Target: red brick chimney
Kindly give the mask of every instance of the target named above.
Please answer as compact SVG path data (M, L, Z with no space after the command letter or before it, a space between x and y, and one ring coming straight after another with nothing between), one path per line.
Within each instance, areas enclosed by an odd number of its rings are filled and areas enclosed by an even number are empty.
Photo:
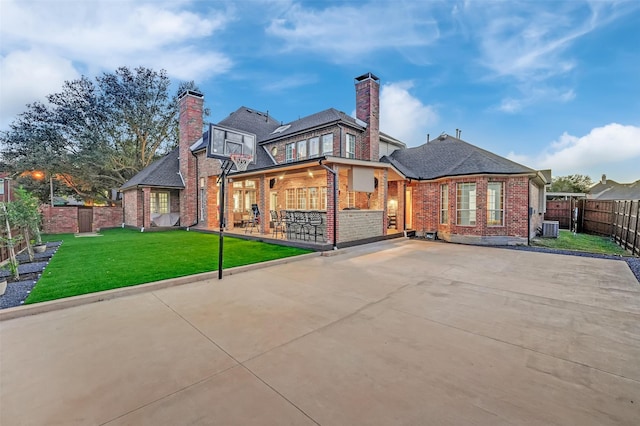
M356 118L360 119L368 124L364 136L362 153L360 158L366 160L375 161L379 161L379 87L380 89L379 79L371 73L367 73L355 79L356 93Z
M192 144L199 140L203 134L203 95L194 91L186 91L179 97L179 168L185 187L180 196L180 225L185 227L194 225L197 220L197 190L196 159L191 152L190 148Z

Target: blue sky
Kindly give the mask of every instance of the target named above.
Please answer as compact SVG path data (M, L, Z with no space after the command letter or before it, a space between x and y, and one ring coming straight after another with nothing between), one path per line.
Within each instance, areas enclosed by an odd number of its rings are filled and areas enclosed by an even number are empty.
M552 168L555 176L580 173L598 180L603 173L620 183L640 180L640 1L634 1L370 1L301 1L277 0L196 1L62 0L0 0L0 129L4 129L28 104L60 89L64 80L114 71L118 66L164 68L175 82L193 79L203 91L214 123L242 105L265 111L285 122L331 107L353 114L355 107L354 77L370 71L381 79L381 130L415 147L443 132L454 135L459 127L464 140L534 168Z

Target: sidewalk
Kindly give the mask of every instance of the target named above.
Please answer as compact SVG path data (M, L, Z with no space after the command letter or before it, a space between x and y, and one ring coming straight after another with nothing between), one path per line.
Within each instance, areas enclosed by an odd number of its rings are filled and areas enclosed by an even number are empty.
M78 424L139 425L223 424L227 425L486 424L524 424L635 425L640 414L640 287L625 262L417 241L393 240L350 249L334 256L321 256L210 280L0 322L0 425Z

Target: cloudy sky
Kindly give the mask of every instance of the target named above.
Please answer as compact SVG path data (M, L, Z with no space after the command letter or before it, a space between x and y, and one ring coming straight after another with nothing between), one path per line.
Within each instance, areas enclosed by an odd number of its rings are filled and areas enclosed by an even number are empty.
M29 103L60 90L64 81L114 71L118 66L164 68L175 82L193 79L203 91L214 123L242 105L267 112L283 123L331 107L353 114L355 107L354 77L370 71L381 79L381 129L414 147L425 142L427 134L453 133L460 128L464 140L534 168L552 168L555 176L580 173L598 180L603 173L620 183L640 180L640 1L626 1L421 1L407 0L347 1L235 0L226 1L50 0L0 0L0 129L4 129Z

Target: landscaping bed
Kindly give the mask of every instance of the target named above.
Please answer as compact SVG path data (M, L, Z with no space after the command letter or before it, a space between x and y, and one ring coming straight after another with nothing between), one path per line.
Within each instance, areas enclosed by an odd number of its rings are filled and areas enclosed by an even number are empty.
M19 280L14 280L9 271L5 269L0 269L0 280L7 279L7 286L4 294L0 296L0 309L4 309L22 305L41 276L44 270L62 242L49 242L44 253L35 253L33 262L30 261L27 253L25 250L16 257L19 262L18 272L20 276Z

